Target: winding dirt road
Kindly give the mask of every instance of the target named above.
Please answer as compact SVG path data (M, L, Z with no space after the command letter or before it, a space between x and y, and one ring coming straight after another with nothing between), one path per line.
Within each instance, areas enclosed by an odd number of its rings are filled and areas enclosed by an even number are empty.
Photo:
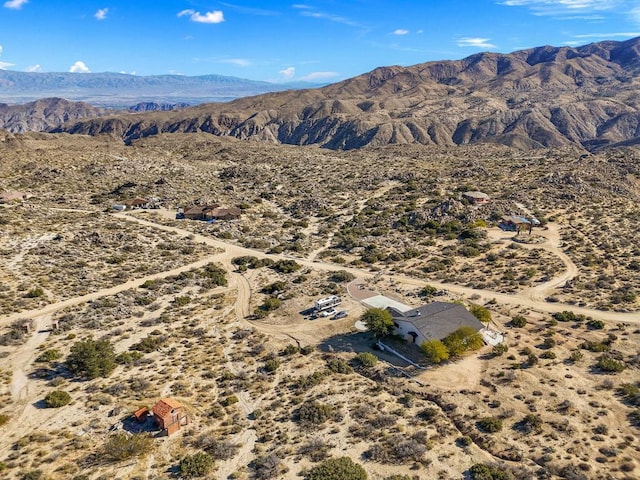
M219 239L198 234L173 226L164 225L123 213L116 213L113 217L174 233L184 237L190 236L197 241L222 249L220 253L210 255L198 261L167 271L132 280L119 285L48 305L39 309L24 311L0 318L0 327L18 319L32 318L53 313L69 306L77 305L137 287L148 280L159 279L202 267L211 262L221 262L230 272L234 272L231 261L236 256L250 255L260 258L271 258L275 260L292 259L304 266L327 271L346 270L359 277L372 277L376 274L367 270L280 254L270 254L225 242ZM548 292L574 277L578 272L574 262L559 248L560 236L557 226L551 226L547 232L547 242L530 246L530 248L545 248L558 256L566 266L566 270L559 275L538 286L515 293L503 293L490 290L473 288L429 280L423 280L403 275L391 274L383 276L400 283L420 287L428 284L455 294L467 296L478 296L485 301L493 300L512 306L532 309L547 313L552 313L568 310L606 321L640 324L640 312L618 312L604 311L560 303L549 303L543 300ZM231 279L238 289L237 316L244 319L249 313L248 300L250 296L250 288L246 279L237 273L231 273Z

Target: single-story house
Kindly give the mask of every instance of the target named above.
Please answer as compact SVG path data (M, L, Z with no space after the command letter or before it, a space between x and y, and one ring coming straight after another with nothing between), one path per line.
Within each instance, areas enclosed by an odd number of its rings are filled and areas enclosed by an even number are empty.
M170 435L178 431L181 427L189 424L189 420L187 415L183 410L183 405L174 399L168 398L162 398L153 406L152 411L155 422L162 432L163 434Z
M462 305L456 303L442 302L434 302L403 312L392 307L386 307L392 315L396 334L400 335L409 342L419 345L428 340L441 340L465 325L479 331L485 327L482 323Z
M467 200L473 205L483 204L488 202L490 198L486 193L478 191L469 191L462 193L462 198Z
M236 207L220 207L217 205L205 205L203 206L195 206L190 208L183 213L183 218L194 220L203 220L205 221L217 219L222 220L238 219L241 215L241 209Z
M24 192L14 191L6 191L4 192L0 192L0 204L3 203L19 202L27 199L28 194Z
M148 204L149 203L147 199L141 198L136 198L125 201L124 204L127 209L147 208Z
M499 226L503 230L520 232L524 227L531 233L533 225L531 221L524 217L519 216L515 215L509 216L502 216Z

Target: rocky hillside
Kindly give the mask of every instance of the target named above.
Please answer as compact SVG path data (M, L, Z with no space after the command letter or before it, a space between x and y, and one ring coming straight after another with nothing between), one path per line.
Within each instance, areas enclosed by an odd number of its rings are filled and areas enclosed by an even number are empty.
M115 133L127 141L163 132L206 132L216 135L297 145L314 144L333 149L351 149L369 146L411 143L449 145L491 142L523 148L554 147L576 144L591 150L607 145L636 143L640 135L640 37L623 42L606 41L576 48L547 46L518 51L510 54L481 53L456 61L431 62L408 67L382 67L366 74L318 89L272 93L237 100L224 104L209 104L173 112L154 112L130 116L117 116L69 123L55 131L84 134Z
M42 131L69 121L73 121L83 118L105 115L110 111L81 102L73 102L59 98L47 98L20 105L10 105L0 103L0 128L15 133L20 133L30 131Z

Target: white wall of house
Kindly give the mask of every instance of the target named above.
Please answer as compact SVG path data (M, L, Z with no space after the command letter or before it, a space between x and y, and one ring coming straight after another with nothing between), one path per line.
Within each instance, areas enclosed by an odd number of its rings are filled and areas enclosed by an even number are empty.
M418 335L415 339L415 344L419 346L426 340L424 336L421 333L412 323L395 319L394 320L394 324L397 325L395 329L395 333L411 343L413 342L413 337L416 336L409 333L414 333Z

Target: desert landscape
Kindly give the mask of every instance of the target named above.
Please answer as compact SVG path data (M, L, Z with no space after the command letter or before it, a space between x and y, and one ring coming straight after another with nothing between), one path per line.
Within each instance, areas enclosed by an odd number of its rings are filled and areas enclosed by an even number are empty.
M638 391L640 324L637 290L640 280L638 215L640 160L637 148L623 147L590 154L578 147L526 150L492 144L457 146L393 145L346 151L245 141L202 133L166 133L125 142L119 136L3 132L0 137L0 191L25 193L0 205L0 308L1 403L0 477L21 479L320 478L422 479L497 478L633 479L640 470ZM357 323L368 307L353 291L357 285L413 307L434 301L459 302L469 309L481 306L489 313L488 325L506 339L499 348L488 345L439 365L430 363L409 345L404 359L377 348L375 335ZM194 205L239 208L239 218L204 221L176 218ZM144 409L156 414L162 398L181 416L176 431L162 437ZM308 316L314 300L339 294L346 318ZM537 218L530 230L511 231L503 217ZM464 193L482 191L489 200L475 205ZM114 208L153 198L153 208Z

